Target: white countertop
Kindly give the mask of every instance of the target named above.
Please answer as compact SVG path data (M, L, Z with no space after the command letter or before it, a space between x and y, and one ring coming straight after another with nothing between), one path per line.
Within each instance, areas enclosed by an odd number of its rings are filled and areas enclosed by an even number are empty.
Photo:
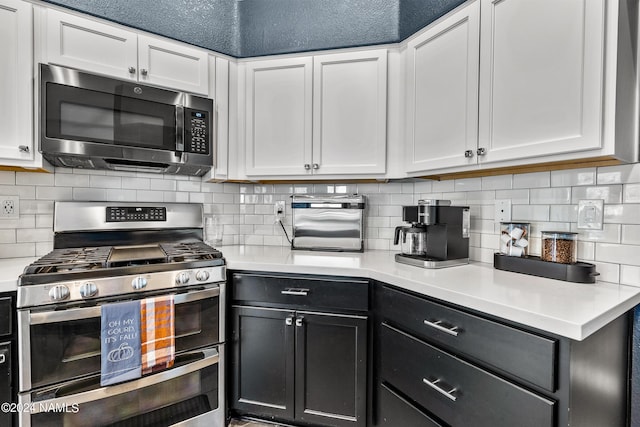
M335 275L370 278L425 295L576 340L582 340L608 323L640 303L640 288L600 282L593 284L579 284L496 270L490 264L472 263L468 265L432 270L396 263L394 259L395 252L381 251L367 251L363 253L345 253L292 251L288 248L253 246L226 246L219 248L227 259L228 269L292 273Z
M431 270L400 264L394 261L394 252L384 251L367 251L363 253L346 253L294 251L284 247L240 246L224 246L219 248L227 259L228 269L292 273L332 275L371 278L405 289L525 325L577 340L582 340L608 323L640 303L640 288L600 282L593 284L579 284L496 270L490 264L474 263L462 266ZM12 259L0 259L0 292L17 290L17 281L25 266L37 258L16 258Z
M0 259L0 292L6 292L15 291L17 288L17 284L18 278L26 266L38 259L33 257L29 257L25 258L20 258Z

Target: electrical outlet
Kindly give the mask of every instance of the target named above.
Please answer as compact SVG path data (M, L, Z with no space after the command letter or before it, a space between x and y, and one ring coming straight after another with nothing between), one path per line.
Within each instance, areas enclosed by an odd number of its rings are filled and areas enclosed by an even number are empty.
M496 222L506 222L511 221L511 200L507 199L500 199L495 201L495 212L494 216Z
M0 219L15 219L19 218L19 196L0 196Z
M276 220L280 220L284 219L285 215L285 202L283 201L276 201L274 205L274 215Z
M585 199L583 200L579 200L578 205L578 214L577 229L588 229L603 230L603 223L604 201L603 199Z

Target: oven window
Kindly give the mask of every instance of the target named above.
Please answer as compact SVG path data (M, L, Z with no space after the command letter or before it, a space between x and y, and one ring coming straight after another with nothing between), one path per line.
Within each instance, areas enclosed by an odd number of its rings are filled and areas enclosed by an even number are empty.
M100 372L100 317L92 317L83 319L30 325L31 361L31 374L32 388L48 385L96 374ZM213 345L219 343L219 298L215 297L175 305L175 334L176 354Z
M77 405L69 404L63 411L57 412L53 411L35 414L31 417L32 425L57 427L62 426L72 427L79 426L165 426L180 422L218 408L218 365L216 364L186 375L132 391ZM46 400L40 402L46 406Z
M46 136L50 138L85 141L116 145L175 150L176 129L175 106L162 103L51 83L46 85Z

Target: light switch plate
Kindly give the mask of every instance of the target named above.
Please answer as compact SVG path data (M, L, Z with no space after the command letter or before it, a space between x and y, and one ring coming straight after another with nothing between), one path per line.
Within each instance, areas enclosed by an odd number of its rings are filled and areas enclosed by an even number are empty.
M579 200L578 205L578 218L577 229L583 229L599 230L603 229L603 222L604 200L600 199L585 199L583 200Z
M511 199L496 199L495 202L495 212L494 217L496 222L506 222L511 221Z

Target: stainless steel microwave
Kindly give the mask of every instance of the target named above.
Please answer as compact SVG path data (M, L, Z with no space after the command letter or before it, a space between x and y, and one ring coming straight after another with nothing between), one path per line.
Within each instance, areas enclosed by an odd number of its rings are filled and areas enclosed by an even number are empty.
M142 85L135 82L112 79L58 66L40 64L40 150L44 158L55 166L128 171L135 171L202 176L213 166L213 100L186 93Z

